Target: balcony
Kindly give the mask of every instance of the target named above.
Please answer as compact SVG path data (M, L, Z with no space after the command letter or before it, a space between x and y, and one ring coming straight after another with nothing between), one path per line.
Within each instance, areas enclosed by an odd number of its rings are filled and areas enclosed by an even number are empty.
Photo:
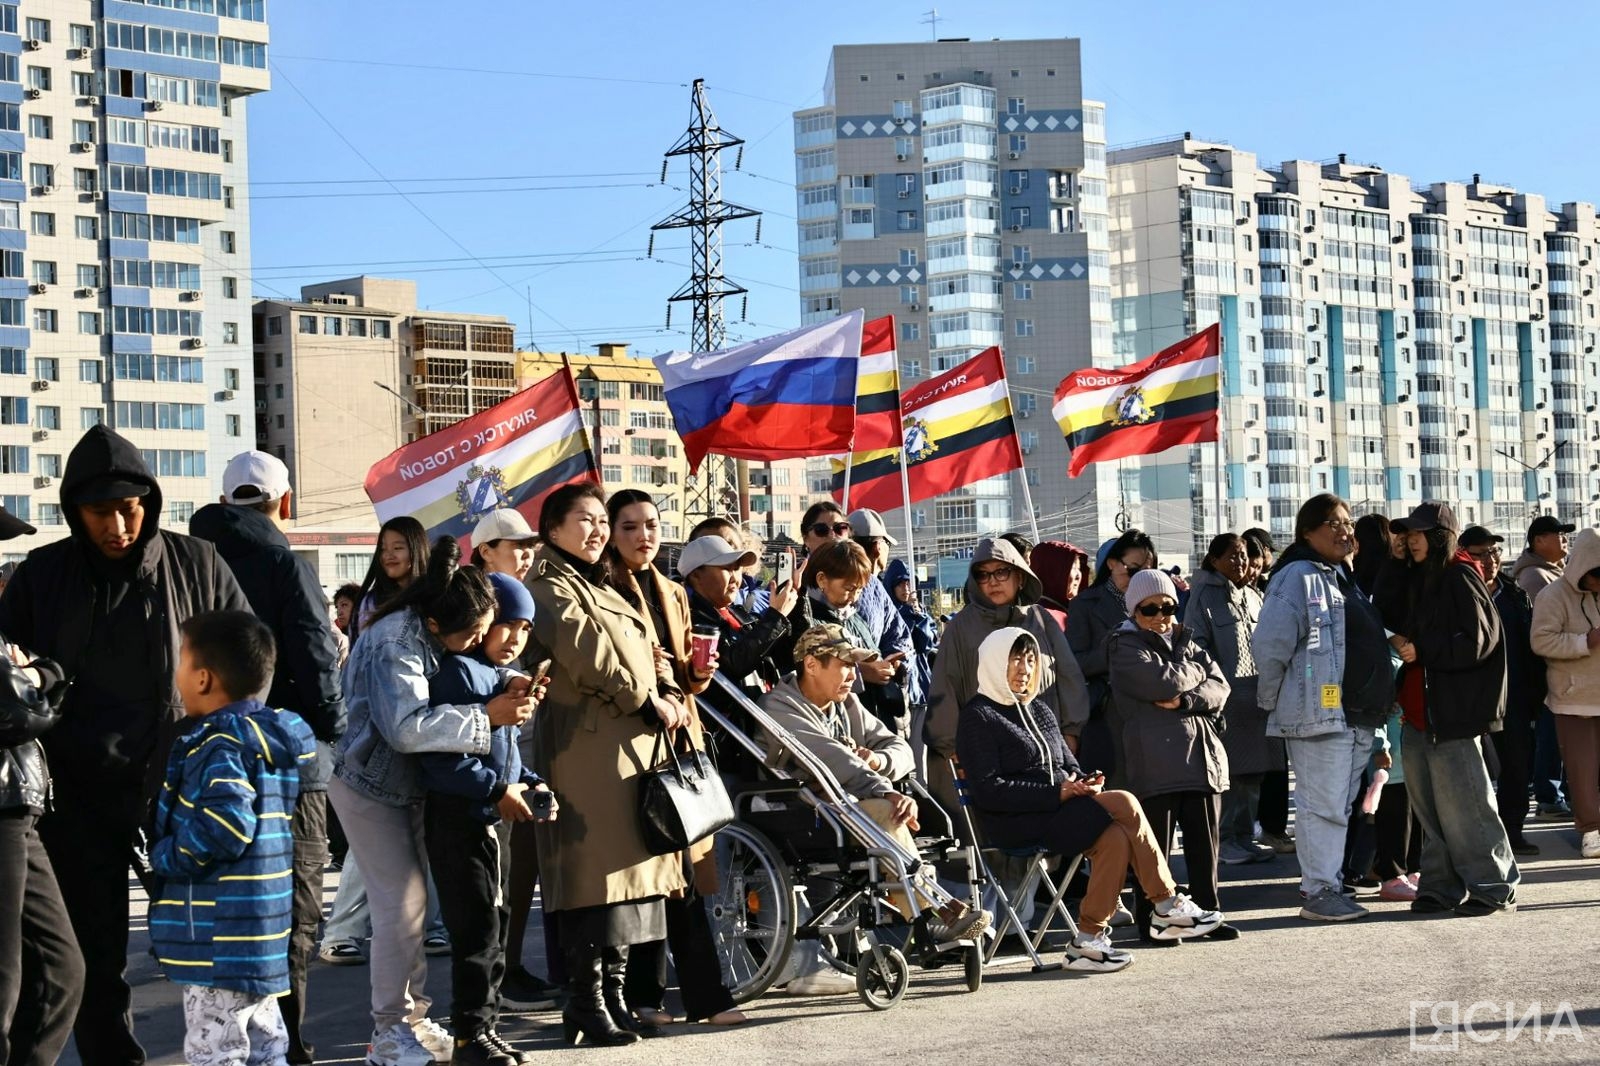
M971 199L975 198L998 199L999 195L998 184L993 182L970 180L957 180L925 185L925 198L930 201L954 199Z
M997 149L995 145L985 145L972 142L962 141L924 148L923 161L929 164L961 159L985 162L994 162L997 157Z
M969 255L961 255L929 260L927 266L929 275L953 273L998 273L1000 260L996 257Z
M995 293L976 293L964 292L931 296L928 301L928 309L935 312L969 310L999 311L1001 307L1001 296Z
M999 223L997 219L976 218L968 216L959 218L928 222L925 228L928 238L965 234L997 235L999 231Z
M1002 345L1005 339L1004 330L990 330L969 329L940 333L931 333L931 347L936 348L962 348L983 349Z
M994 126L997 120L995 109L966 104L952 105L923 111L922 122L924 129L944 124L965 122L981 125Z

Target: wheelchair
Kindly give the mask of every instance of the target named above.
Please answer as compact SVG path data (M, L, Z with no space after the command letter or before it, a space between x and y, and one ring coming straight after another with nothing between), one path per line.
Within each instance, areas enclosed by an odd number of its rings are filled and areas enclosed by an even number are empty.
M987 956L981 938L939 942L929 928L932 911L922 900L941 907L956 899L931 876L936 865L968 882L970 906L977 906L974 856L956 840L950 819L925 791L916 792L920 825L915 853L906 850L859 807L823 764L727 678L715 676L716 697L697 704L734 802L736 821L716 833L719 890L707 903L727 985L739 1004L760 996L783 976L796 942L817 941L825 961L855 978L857 995L870 1010L888 1010L901 1000L910 982L912 959L923 970L959 963L969 992L980 988ZM768 766L762 733L804 768L808 782L789 777ZM810 918L800 920L802 898L809 904Z

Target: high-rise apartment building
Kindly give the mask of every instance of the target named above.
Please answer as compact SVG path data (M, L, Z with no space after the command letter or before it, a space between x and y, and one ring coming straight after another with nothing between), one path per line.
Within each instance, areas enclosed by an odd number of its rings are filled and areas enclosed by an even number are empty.
M1097 471L1068 483L1065 443L1050 417L1051 394L1069 370L1112 361L1104 106L1083 99L1077 39L835 46L824 85L824 105L794 115L802 321L810 323L861 307L869 317L895 315L903 383L946 369L993 345L1003 347L1027 470L997 477L912 508L919 557L971 546L974 534L1027 528L1025 483L1046 536L1109 526L1116 510L1115 473Z
M252 445L249 347L240 334L248 320L249 238L245 99L269 87L264 0L167 0L106 4L82 0L31 0L0 4L0 157L0 504L40 527L39 536L8 543L8 558L67 534L58 485L69 451L84 429L104 422L135 441L164 485L166 525L183 529L194 509L215 497L214 483L228 457Z
M1287 540L1298 504L1315 492L1336 491L1359 512L1400 513L1424 498L1449 500L1465 523L1483 522L1514 538L1538 512L1589 525L1600 523L1600 365L1594 257L1600 234L1593 203L1548 204L1543 197L1479 180L1418 185L1373 165L1337 160L1260 165L1252 152L1187 137L1111 153L1111 266L1118 363L1139 358L1219 321L1224 339L1222 422L1226 513L1218 514L1214 446L1205 445L1121 464L1126 511L1170 550L1198 557L1213 532L1259 525Z

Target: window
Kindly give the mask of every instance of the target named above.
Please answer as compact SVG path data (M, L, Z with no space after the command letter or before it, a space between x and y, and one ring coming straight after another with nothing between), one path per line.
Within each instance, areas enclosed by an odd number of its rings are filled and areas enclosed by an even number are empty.
M1007 114L1015 116L1025 115L1027 111L1025 98L1019 97L1009 97L1007 104Z
M79 361L79 382L99 384L103 382L103 362L98 359L85 359Z
M80 428L86 430L102 424L104 412L102 408L96 407L86 407L80 409Z
M32 265L33 280L39 284L55 284L57 280L57 265L54 261L42 260L35 260Z
M51 90L51 73L50 68L31 66L27 68L27 83L30 88L38 89L42 92Z
M1014 133L1009 135L1009 152L1012 153L1013 157L1027 150L1027 135Z
M46 212L31 212L30 230L33 235L40 236L54 236L56 232L56 217L54 213Z
M52 357L36 357L35 362L35 380L53 382L60 382L59 359Z
M901 322L901 340L906 341L915 341L920 340L920 324L915 322Z
M298 332L301 334L316 334L318 331L318 321L316 317L311 315L300 315L298 318Z
M94 48L94 30L91 25L71 24L69 30L71 45L78 48Z
M102 315L98 312L91 312L79 311L78 316L78 333L89 335L98 335L103 332L102 323Z
M53 139L53 122L51 117L46 115L30 115L28 135L33 138L44 140Z
M46 43L51 41L50 22L45 19L29 17L25 22L24 37Z
M1028 300L1032 299L1032 282L1013 282L1013 298L1016 300Z
M266 323L267 327L266 332L268 336L281 336L283 329L283 321L282 316L269 316Z
M1015 323L1015 335L1018 337L1030 337L1034 335L1034 323L1032 319L1024 319L1018 318Z
M237 288L237 277L225 276L222 279L222 293L224 298L231 299L237 298L238 293ZM280 333L281 331L281 320L274 319L279 322Z
M224 371L224 388L234 390L240 389L240 370L237 368L226 368Z
M902 232L915 231L917 228L917 211L898 211L896 216L897 220L897 230Z
M89 168L74 168L73 175L73 187L76 192L94 192L98 187L97 171ZM86 138L77 138L81 140Z
M389 339L391 336L391 323L385 320L371 320L371 336L380 339Z
M902 267L908 267L917 265L918 259L918 254L916 249L904 248L899 249L899 265Z
M230 254L235 253L237 249L236 244L236 234L234 231L224 230L219 232L221 247L222 252Z
M98 240L99 236L99 219L95 216L75 216L74 225L75 236L81 239Z
M239 415L230 414L225 416L226 434L231 437L236 437L241 436L241 426L242 420Z
M358 318L345 319L348 330L348 334L353 337L367 337L367 320Z
M25 521L30 520L30 507L31 497L24 495L5 495L0 497L0 505L4 506L6 510L16 517Z
M239 344L239 327L237 322L224 322L222 339L224 344Z
M0 397L0 424L26 425L28 421L28 400L24 397ZM42 416L46 408L40 408L39 411Z
M32 327L35 331L51 333L58 332L58 313L55 309L41 308L33 308Z

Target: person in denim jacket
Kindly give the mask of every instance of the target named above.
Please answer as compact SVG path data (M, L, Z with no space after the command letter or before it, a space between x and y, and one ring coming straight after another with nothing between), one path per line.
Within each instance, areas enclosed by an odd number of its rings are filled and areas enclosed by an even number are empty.
M430 706L429 684L446 655L470 652L481 643L493 620L497 602L486 576L474 568L458 568L460 548L452 538L440 538L431 552L427 569L374 616L353 649L342 680L350 721L339 751L329 794L366 878L373 932L370 953L374 1029L368 1062L381 1066L426 1066L436 1058L448 1059L454 1050L451 1035L426 1016L431 1002L423 990L427 971L423 945L427 871L423 827L424 785L417 756L431 751L483 755L490 751L492 729L526 721L535 703L526 691L502 693L483 703Z
M1296 777L1297 847L1302 870L1301 891L1306 901L1299 914L1308 920L1341 921L1363 916L1368 912L1342 895L1342 866L1350 812L1372 747L1372 729L1347 718L1343 689L1347 654L1346 599L1357 592L1346 563L1354 551L1353 525L1347 505L1337 496L1322 493L1303 504L1296 517L1296 540L1282 555L1272 573L1251 646L1259 673L1257 699L1268 716L1267 735L1286 738Z

